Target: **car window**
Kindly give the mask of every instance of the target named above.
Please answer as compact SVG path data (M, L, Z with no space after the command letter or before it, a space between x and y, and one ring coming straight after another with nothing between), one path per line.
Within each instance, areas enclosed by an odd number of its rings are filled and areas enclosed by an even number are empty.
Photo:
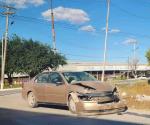
M96 81L98 80L91 75L85 72L64 72L63 74L68 83L71 83L81 81Z
M50 83L59 84L61 82L63 82L63 80L59 73L54 73L56 72L52 73L49 74L49 78L48 82Z
M36 79L36 82L39 83L48 83L48 74L47 73L43 73L39 75L38 75Z

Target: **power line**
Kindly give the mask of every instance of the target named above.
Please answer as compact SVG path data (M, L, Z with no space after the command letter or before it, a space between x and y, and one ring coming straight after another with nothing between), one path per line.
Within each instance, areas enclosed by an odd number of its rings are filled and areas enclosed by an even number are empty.
M145 34L141 34L128 32L121 31L120 33L122 34L129 35L138 36L139 37L140 36L141 37L150 39L150 36Z
M23 21L31 23L38 23L49 24L49 21L44 19L39 18L29 17L16 15L12 17L12 18ZM64 25L63 23L57 22L56 23L57 25L62 27L66 29L70 29L72 30L76 29L72 27L74 27L76 26L74 26L70 24ZM79 27L75 27L77 28L79 28Z
M34 22L41 23L47 23L48 25L49 21L46 20L41 18L39 18L29 17L16 15L10 18L13 18L11 19L15 18L19 20L26 21L32 23L30 22L36 23ZM145 34L132 33L130 32L123 31L119 32L119 33L127 35L131 35L138 36L146 38L150 38L150 36ZM75 26L71 25L69 27L69 23L68 25L65 25L62 23L57 22L56 24L59 26L62 26L58 28L62 28L74 30L76 29L75 28L79 28L80 28L80 26L76 26L76 27ZM102 31L98 31L95 33L102 33ZM0 15L3 17L5 16ZM73 26L74 27L75 27L74 29Z
M113 6L123 12L129 15L139 19L146 20L150 20L150 18L148 17L143 17L136 14L130 12L125 9L122 8L116 4L115 4L112 2L111 1L112 6Z
M24 21L35 22L44 23L48 23L46 24L50 23L48 21L41 18L39 18L29 17L16 15L13 17L10 18L17 18L18 20L18 18ZM139 36L142 37L146 38L150 38L150 36L142 34L140 34L125 32L121 31L120 34L129 35ZM57 24L63 26L61 28L69 29L73 30L75 29L70 26L66 25L65 25L61 23L59 23ZM81 46L77 45L79 48L88 49L88 47ZM97 33L101 33L99 32L97 31ZM76 44L71 44L74 45ZM94 49L96 48L91 48Z
M138 36L139 37L139 36L144 38L147 38L150 39L150 36L149 35L145 35L145 34L137 34L137 33L131 33L131 32L123 32L122 30L119 34L124 34L124 35L133 35L133 36ZM70 41L68 45L70 46L73 45L73 46L77 46L78 48L81 48L87 50L87 49L99 50L100 48L91 48L91 47L81 46L81 45L78 45L72 42L72 43ZM39 21L39 20L43 20L44 23L44 20L43 19L36 19L36 18L29 17L29 18L27 17L27 19L32 19L35 20L35 21L38 20ZM65 29L70 29L70 27L65 26ZM23 16L21 16L22 17L26 19L26 17ZM2 17L5 17L5 16L1 15ZM11 19L15 17L11 17ZM116 36L120 36L120 35L116 35ZM61 28L64 28L64 27L61 27ZM46 20L45 22L47 22ZM72 28L73 31L73 28ZM27 21L25 20L25 21ZM102 33L102 31L101 32ZM20 17L20 16L19 16ZM30 21L30 20L29 20ZM63 25L62 26L63 26ZM99 33L100 33L100 32ZM70 43L71 43L71 44Z
M32 22L47 23L48 25L48 21L43 19L37 18L28 17L16 15L13 17L10 18L15 18L19 20L26 21L31 23ZM127 35L131 35L138 36L146 38L150 38L150 36L145 34L132 33L130 32L123 31L119 32L119 33ZM80 28L80 26L77 27L77 25L74 29L72 24L70 27L68 23L68 25L66 25L62 23L57 23L59 22L55 23L59 26L62 26L58 28L63 28L73 30L75 30L75 28ZM96 33L101 33L104 31L96 31Z

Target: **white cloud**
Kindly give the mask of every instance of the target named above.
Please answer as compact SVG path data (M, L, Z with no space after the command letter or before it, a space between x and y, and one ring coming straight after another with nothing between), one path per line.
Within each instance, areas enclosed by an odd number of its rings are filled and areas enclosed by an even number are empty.
M80 31L93 32L97 30L92 26L90 25L86 25L88 26L83 26L79 28Z
M118 29L112 29L108 32L113 33L119 33L121 31Z
M116 28L112 29L109 29L108 32L111 33L117 33L122 32L118 29L114 29ZM100 30L105 31L107 29L104 27Z
M139 42L137 40L132 38L129 38L124 41L122 43L127 45L130 44L137 44Z
M6 0L6 3L10 4L14 4L16 8L24 8L28 6L26 5L32 5L37 6L41 5L45 3L45 0Z
M73 24L80 24L90 21L90 20L87 13L81 9L67 8L65 8L61 6L60 6L56 8L55 7L53 11L54 11L55 20L58 21L67 21ZM44 12L43 11L42 15L45 19L50 20L51 20L51 10L48 10Z

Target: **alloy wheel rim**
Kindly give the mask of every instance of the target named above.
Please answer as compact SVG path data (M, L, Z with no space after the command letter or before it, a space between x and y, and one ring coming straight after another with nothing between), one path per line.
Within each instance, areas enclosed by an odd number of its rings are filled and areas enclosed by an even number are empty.
M71 98L70 103L70 107L73 112L77 111L76 110L76 107L74 102Z
M30 93L29 98L28 100L30 105L32 106L34 104L35 100L35 99L32 93L31 95Z

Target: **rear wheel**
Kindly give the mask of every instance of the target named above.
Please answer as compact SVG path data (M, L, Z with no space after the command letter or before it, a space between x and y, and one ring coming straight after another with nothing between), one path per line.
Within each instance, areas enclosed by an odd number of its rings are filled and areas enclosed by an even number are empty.
M72 98L71 96L69 99L68 107L69 105L69 110L73 113L77 113L76 105L73 99Z
M28 98L27 98L29 106L33 108L37 107L38 105L37 100L36 102L36 98L33 92L31 92L28 94Z

